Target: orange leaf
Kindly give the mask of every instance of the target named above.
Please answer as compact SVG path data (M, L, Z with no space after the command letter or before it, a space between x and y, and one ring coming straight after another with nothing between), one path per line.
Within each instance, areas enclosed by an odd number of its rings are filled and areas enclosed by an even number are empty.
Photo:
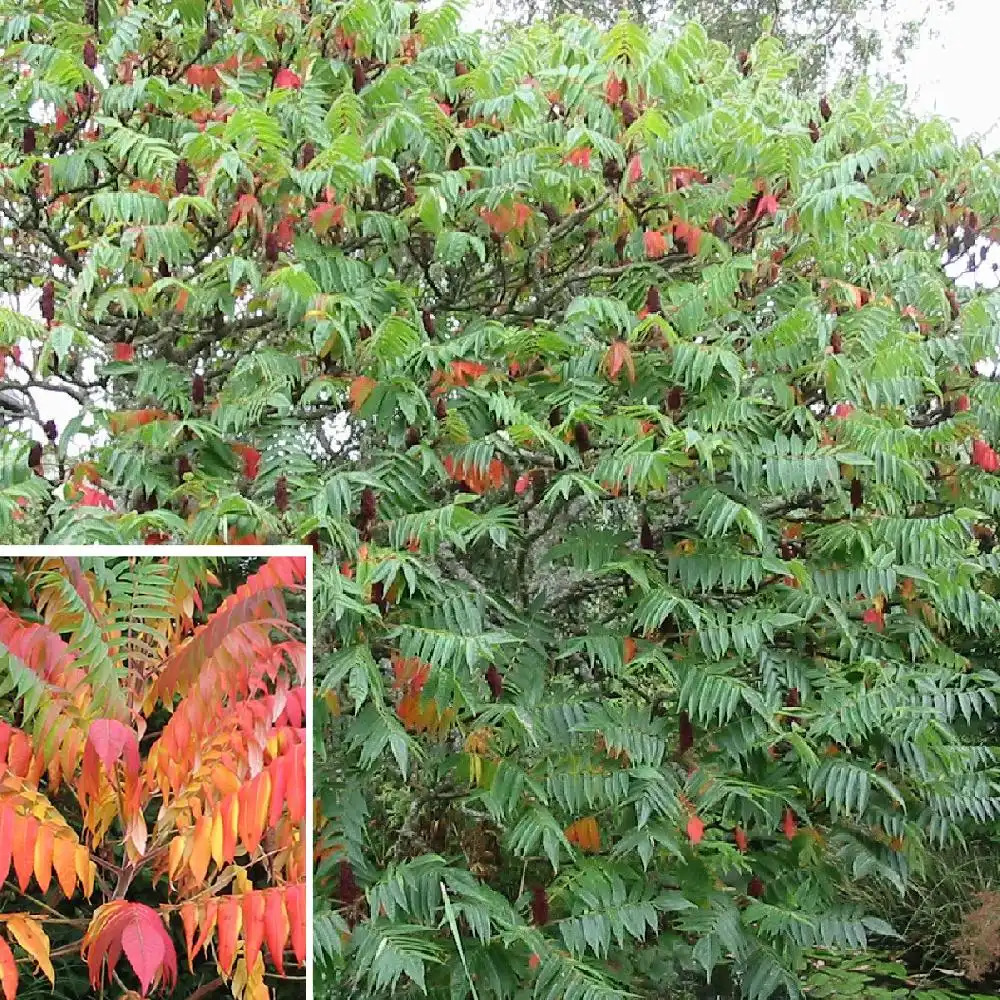
M7 918L6 923L7 930L21 948L37 962L39 967L54 986L55 976L50 957L50 943L49 939L38 922L24 914L13 914Z
M742 853L746 853L748 849L748 839L744 830L740 827L736 827L734 831L734 838L738 848Z
M119 434L157 421L170 420L176 419L174 415L160 409L148 408L147 409L118 411L109 415L109 428L112 434Z
M569 842L575 844L583 851L596 852L600 850L600 833L595 817L585 817L576 821L565 829L565 834Z
M637 651L637 645L635 639L631 637L626 637L624 641L624 650L623 659L625 664L629 663L635 658Z
M239 898L235 896L228 896L219 900L217 923L217 938L219 966L227 977L231 972L239 937L242 915Z
M356 415L360 410L376 385L376 381L367 376L358 376L351 383L348 394L352 410Z
M52 830L48 827L43 825L39 829L33 852L33 868L36 881L43 894L47 892L50 884L52 875L53 843L54 839Z
M265 927L264 923L266 902L262 892L247 892L242 899L242 912L244 947L244 955L248 969L254 969L262 947Z
M605 359L611 379L616 379L623 366L629 377L629 381L634 383L636 378L634 361L629 346L624 340L616 339L610 346Z
M191 854L188 863L189 868L194 878L199 884L205 881L211 856L211 817L207 815L201 815L196 822L192 842Z
M693 814L689 819L686 828L687 836L692 844L697 845L703 839L704 829L704 823L697 815Z
M305 883L285 887L285 902L289 920L292 946L293 952L299 965L304 967L306 959L306 924Z
M487 366L478 362L462 360L452 361L450 366L453 380L453 384L457 387L465 387L473 380L485 374L488 370Z
M75 889L77 879L75 865L76 844L65 837L56 837L53 842L52 853L52 866L55 871L58 882L64 894L67 898L71 897Z
M265 898L264 921L264 931L265 939L272 963L280 974L284 976L283 961L283 955L285 944L288 938L290 929L288 916L285 909L284 894L281 890L271 890L264 893Z
M18 885L22 893L26 891L34 869L34 846L39 826L38 820L33 816L16 816L14 822L12 848L12 857Z
M15 1000L18 983L18 975L16 963L10 948L4 939L0 937L0 983L2 987L5 1000Z
M644 234L643 239L646 256L651 259L655 259L663 256L666 252L667 247L665 235L660 230L647 230Z

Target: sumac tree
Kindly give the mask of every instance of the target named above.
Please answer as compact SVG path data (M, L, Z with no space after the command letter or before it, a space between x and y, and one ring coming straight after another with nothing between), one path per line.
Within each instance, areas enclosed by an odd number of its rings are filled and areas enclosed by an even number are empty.
M170 13L140 1L80 28L75 9L53 4L6 18L0 124L5 288L48 290L43 320L4 315L9 392L31 381L75 395L85 411L56 441L10 437L0 498L6 528L64 540L175 541L308 540L317 551L321 833L316 928L319 986L332 996L655 997L672 969L731 970L748 997L797 992L796 970L809 946L862 943L890 928L849 904L842 887L863 878L897 892L922 853L1000 812L992 733L999 682L989 652L1000 618L996 595L1000 390L984 373L1000 350L996 296L951 287L942 256L997 232L998 164L937 120L915 120L893 90L795 96L795 58L771 38L733 54L695 25L661 38L622 21L606 32L579 22L535 27L498 49L460 30L454 4L424 10L385 0L291 4L229 0ZM82 43L94 36L97 67L87 68Z
M67 558L30 558L10 566L25 606L0 606L0 991L11 1000L38 974L72 995L128 988L132 997L184 988L184 995L207 995L227 983L238 998L302 995L304 989L306 886L305 650L298 607L305 576L304 559L274 558L261 565L206 616L204 607L218 581L202 561L185 558Z

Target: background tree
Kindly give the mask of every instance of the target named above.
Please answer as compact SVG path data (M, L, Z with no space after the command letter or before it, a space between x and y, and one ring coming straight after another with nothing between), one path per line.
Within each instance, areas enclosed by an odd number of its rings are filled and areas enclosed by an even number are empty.
M372 0L304 5L224 1L163 11L158 5L75 10L59 5L8 17L2 124L5 281L17 292L39 284L44 322L6 317L9 371L80 395L85 418L39 450L11 436L0 497L10 523L55 540L309 539L318 551L321 862L316 927L320 983L331 996L579 997L655 996L676 969L730 974L748 997L796 992L807 948L862 945L891 931L879 910L855 905L849 889L862 880L898 893L925 854L995 821L1000 804L994 746L998 679L983 643L1000 625L994 547L1000 419L998 384L979 374L998 350L996 297L951 287L940 262L949 244L997 231L998 162L865 83L827 98L795 96L795 59L771 36L740 57L693 25L667 39L630 24L537 26L494 49L458 30L459 12ZM50 124L35 122L40 97L60 113ZM66 457L71 436L87 460Z
M212 592L220 583L201 560L50 559L3 562L4 593L25 607L0 605L0 985L6 1000L31 995L31 983L42 975L65 996L115 989L115 995L146 996L156 989L205 998L227 987L240 999L303 996L305 951L305 650L300 636L301 610L283 597L302 589L304 561L278 558L258 566L220 601Z
M748 48L766 28L800 57L793 75L798 88L830 83L842 76L852 79L864 74L894 76L905 66L906 57L927 27L930 13L952 8L954 2L914 4L895 0L742 0L624 0L501 0L498 21L525 25L540 20L553 20L564 15L582 16L608 28L623 12L650 30L663 25L668 19L700 21L710 36L736 51Z

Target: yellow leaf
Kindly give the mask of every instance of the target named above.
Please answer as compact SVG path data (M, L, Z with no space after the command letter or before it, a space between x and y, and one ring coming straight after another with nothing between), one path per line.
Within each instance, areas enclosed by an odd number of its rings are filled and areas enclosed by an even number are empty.
M55 981L54 971L50 958L50 944L49 939L38 922L30 917L20 914L15 914L6 919L8 932L22 949L35 959L39 967L53 986Z

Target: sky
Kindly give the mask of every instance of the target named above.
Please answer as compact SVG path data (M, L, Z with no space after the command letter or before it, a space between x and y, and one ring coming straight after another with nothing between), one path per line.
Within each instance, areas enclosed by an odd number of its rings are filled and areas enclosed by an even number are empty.
M930 17L931 25L937 36L925 39L909 57L905 79L914 110L929 114L939 114L952 122L957 134L963 138L978 134L982 137L984 148L991 151L1000 148L1000 103L997 99L996 74L1000 36L1000 0L955 0L954 10L949 12L942 6ZM913 0L911 5L916 9L923 5Z
M930 0L934 7L929 22L931 32L908 57L904 79L912 108L923 114L938 114L950 120L960 139L979 135L985 150L1000 150L1000 103L997 99L995 77L1000 37L1000 0L955 0L953 9ZM76 406L64 395L38 391L35 398L45 415L54 418L60 430L76 414ZM467 28L481 28L493 13L490 5L472 1L464 19ZM928 0L903 0L903 13L917 13L926 8ZM27 311L37 314L37 310L29 307Z

